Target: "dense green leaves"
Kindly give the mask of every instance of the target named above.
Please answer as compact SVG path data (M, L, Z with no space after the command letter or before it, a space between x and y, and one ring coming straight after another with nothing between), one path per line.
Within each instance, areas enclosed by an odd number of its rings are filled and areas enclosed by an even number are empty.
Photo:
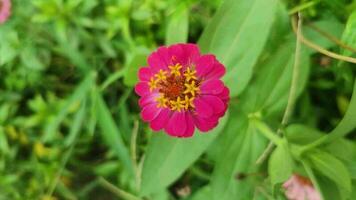
M239 94L244 90L251 78L253 73L253 69L268 37L269 33L274 17L277 4L277 0L237 0L226 0L217 12L212 20L205 30L199 41L199 44L203 52L213 53L227 68L227 73L224 79L231 92L232 97Z
M225 125L228 115L227 115L222 119L220 121L218 127L206 134L196 131L193 137L184 139L171 137L163 133L154 134L149 144L148 145L142 173L141 195L146 195L154 193L166 187L175 181L206 149L209 145L218 135Z

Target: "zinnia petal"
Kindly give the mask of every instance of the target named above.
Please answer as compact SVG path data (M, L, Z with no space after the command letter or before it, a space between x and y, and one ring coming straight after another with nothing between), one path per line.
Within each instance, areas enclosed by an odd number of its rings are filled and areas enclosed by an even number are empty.
M186 120L186 116L185 112L177 112L173 113L167 124L165 128L165 130L169 135L181 137L185 135L184 134L186 130L187 124Z

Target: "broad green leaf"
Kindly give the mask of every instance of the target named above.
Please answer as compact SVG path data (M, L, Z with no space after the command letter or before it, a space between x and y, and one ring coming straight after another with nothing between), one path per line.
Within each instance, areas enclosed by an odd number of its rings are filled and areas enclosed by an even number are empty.
M272 184L275 185L281 183L282 183L288 179L292 174L293 168L293 161L290 153L286 146L289 145L285 142L278 146L277 147L271 155L268 165L268 172L271 179Z
M70 109L73 105L82 103L82 102L88 93L91 87L93 86L95 73L89 73L85 79L77 87L71 96L69 96L67 100L65 102L60 111L54 119L52 119L51 123L47 124L45 128L45 133L43 136L42 141L45 142L53 140L58 129L60 125L65 118L68 114Z
M142 176L141 195L148 195L159 191L168 186L181 176L184 171L204 152L209 145L218 135L218 134L224 127L228 117L228 112L225 117L220 120L218 127L217 127L208 133L202 133L198 131L195 132L193 137L184 139L171 137L162 132L154 134L149 144L146 152L146 156L143 167Z
M126 71L124 77L124 84L130 87L134 86L138 81L138 71L140 67L144 67L146 64L147 57L149 53L147 49L137 49L133 54L129 59L129 60L126 65Z
M182 3L171 15L168 20L168 23L166 31L165 42L168 45L178 43L184 43L187 41L188 37L189 17L189 12L188 14L189 9L186 5L186 4Z
M97 107L96 113L97 115L98 125L100 129L100 132L105 142L116 155L123 164L126 169L127 172L131 173L132 176L133 174L133 168L129 152L123 141L122 136L119 130L116 125L114 120L108 108L101 95L97 93L97 99L96 103L97 103L96 107Z
M278 0L225 0L222 6L217 12L210 23L204 31L199 41L199 45L204 53L214 53L220 61L226 66L227 70L224 80L229 88L230 88L231 96L235 96L241 93L246 87L252 76L253 68L257 61L267 40L274 17Z
M253 194L252 188L254 187L251 178L238 180L235 175L253 173L259 168L255 163L265 147L266 143L266 139L258 133L253 124L254 123L249 122L242 112L240 112L234 117L230 117L228 124L222 135L225 139L224 151L220 153L219 157L216 161L216 165L211 179L212 193L213 200L217 200L242 199L247 198Z
M339 160L333 156L325 152L321 151L312 151L314 152L309 152L306 156L310 161L312 168L313 168L323 175L327 177L331 180L335 182L340 192L343 197L343 199L347 199L349 196L351 192L351 180L350 175L347 169L343 163Z

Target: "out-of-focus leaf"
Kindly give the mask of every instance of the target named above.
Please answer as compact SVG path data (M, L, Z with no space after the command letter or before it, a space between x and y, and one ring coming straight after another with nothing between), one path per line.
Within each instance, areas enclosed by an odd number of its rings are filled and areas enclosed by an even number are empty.
M64 144L66 147L70 147L75 141L79 133L83 123L84 118L86 111L86 105L85 100L83 104L82 104L80 109L75 115L73 123L71 126L69 134L66 138L64 142Z
M224 78L224 79L231 92L231 96L235 96L241 93L246 87L252 76L253 68L267 40L274 17L278 1L274 0L226 0L217 12L212 20L205 30L199 41L199 45L204 53L208 52L215 54L220 61L227 67L227 73Z
M287 148L287 142L283 142L282 144L277 147L271 155L268 165L268 171L272 184L275 185L281 183L282 183L288 179L292 174L293 168L293 161L290 154L289 150Z
M101 131L100 131L103 138L106 143L114 153L115 153L126 169L127 172L131 173L132 176L134 174L129 152L123 141L122 136L119 130L116 125L114 120L108 108L101 95L97 93L97 112L96 110L97 115L98 125L99 126Z
M165 43L168 45L178 43L184 43L187 41L188 37L189 18L188 7L184 4L182 2L181 6L178 6L178 7L169 18L167 27L166 32Z
M129 60L126 65L126 71L124 77L124 84L130 87L134 86L138 81L138 69L141 67L145 66L146 64L147 57L149 53L147 49L138 49L129 59Z
M184 171L202 154L213 140L216 138L225 125L228 117L228 112L220 121L218 127L217 127L208 133L202 133L196 130L193 137L184 139L171 137L166 134L161 132L153 135L146 152L146 156L143 167L142 176L141 195L148 195L159 191L172 183L181 176Z
M77 87L73 93L65 102L60 110L60 111L54 119L52 119L50 123L46 125L45 132L43 136L42 141L45 142L53 140L56 132L58 129L61 123L68 114L71 108L74 104L80 104L86 96L93 84L95 74L93 73L89 73L85 79L83 80L81 84L77 86Z
M339 189L341 195L342 195L343 199L346 199L350 196L351 192L351 178L349 173L347 169L343 163L339 160L333 156L325 152L321 151L312 151L314 152L310 152L306 155L310 162L312 167L323 175L327 177L331 180L334 181Z

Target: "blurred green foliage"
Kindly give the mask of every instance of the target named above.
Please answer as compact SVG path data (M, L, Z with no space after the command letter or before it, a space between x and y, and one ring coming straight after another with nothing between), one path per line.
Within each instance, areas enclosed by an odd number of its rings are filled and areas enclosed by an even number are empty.
M284 137L275 136L287 104L295 57L296 39L289 20L294 13L301 12L304 18L303 35L321 47L346 56L356 57L356 1L346 0L302 0L296 1L278 0L49 0L12 0L12 15L0 28L0 199L36 199L44 200L67 199L143 199L158 200L181 199L197 200L266 199L286 199L280 186L293 171L309 177L327 200L356 198L356 131L356 109L355 64L329 58L306 46L302 46L296 91L298 98L293 115L287 127L282 127ZM146 58L157 46L179 42L198 43L204 53L214 53L226 65L227 73L223 79L232 92L229 112L220 122L219 126L207 134L196 133L194 138L187 139L170 138L163 133L153 134L148 126L140 121L137 97L133 92L138 68L146 65ZM262 165L255 163L266 147L269 140L277 142L277 147ZM321 32L352 48L346 49L329 40Z

